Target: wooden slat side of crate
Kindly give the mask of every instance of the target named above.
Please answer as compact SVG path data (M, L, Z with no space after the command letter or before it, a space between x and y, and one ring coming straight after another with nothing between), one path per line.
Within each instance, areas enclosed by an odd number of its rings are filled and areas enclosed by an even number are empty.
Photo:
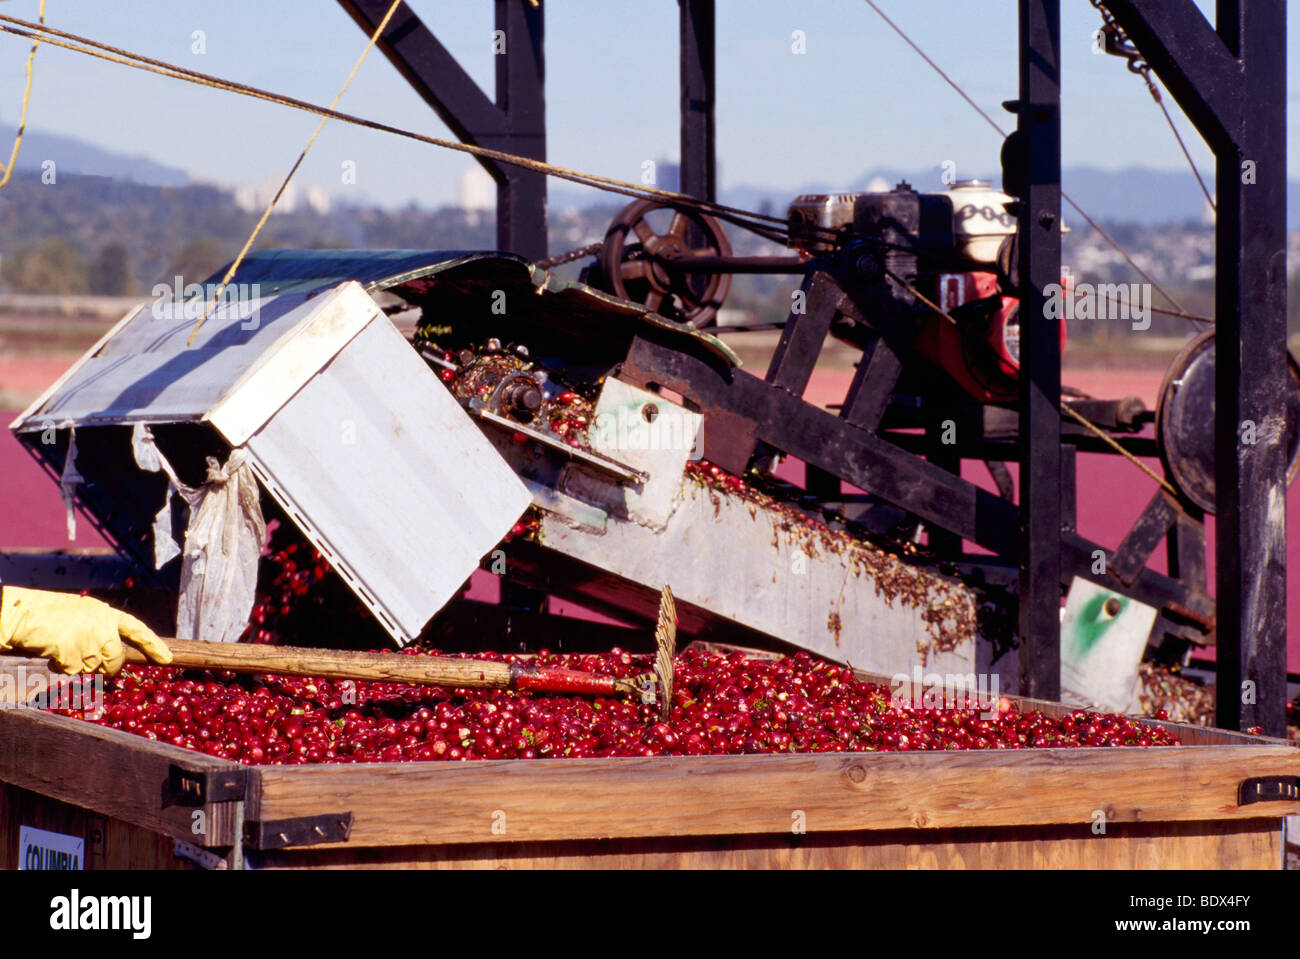
M1250 777L1300 775L1300 751L1284 745L991 751L485 761L462 764L374 764L325 767L261 767L250 792L248 819L274 820L347 812L354 814L351 843L364 846L675 836L786 833L800 820L808 833L900 829L945 829L1052 824L1167 822L1281 817L1300 810L1296 801L1237 806L1238 783Z
M1277 819L1251 819L1226 822L1136 823L1112 826L1103 837L1087 826L1037 826L950 830L907 830L797 835L718 836L355 848L350 845L328 845L248 854L250 864L263 869L675 869L687 868L760 869L780 868L923 869L1278 869L1281 860L1279 827Z
M1244 778L1300 775L1300 751L1279 741L1165 723L1186 745L1177 747L689 757L246 767L93 724L32 709L0 709L0 781L87 810L130 827L211 847L238 846L240 817L256 823L352 814L348 842L249 854L258 865L277 866L402 863L412 865L877 865L1244 866L1276 869L1281 863L1280 817L1300 813L1297 801L1237 805L1237 787ZM210 802L201 807L210 832L194 836L194 808L169 803L165 786L174 765L198 773L235 770L248 777L245 802ZM132 865L154 865L170 840L143 838ZM1063 711L1062 706L1021 701L1024 707ZM42 810L51 822L70 812Z
M242 801L210 801L198 806L177 803L167 792L173 765L198 775L244 769L237 764L69 717L25 708L0 709L0 781L196 844L217 847L235 845L239 837Z

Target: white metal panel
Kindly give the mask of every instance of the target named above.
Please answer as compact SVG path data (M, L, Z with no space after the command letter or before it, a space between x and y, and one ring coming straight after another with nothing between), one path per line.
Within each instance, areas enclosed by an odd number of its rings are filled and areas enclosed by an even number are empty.
M682 497L682 473L693 452L703 417L657 395L613 378L606 379L594 409L594 419L590 433L593 450L647 474L649 479L641 486L617 484L573 466L567 469L561 485L563 491L611 510L638 523L660 530L665 527Z
M285 334L244 373L206 417L233 446L241 446L313 376L359 332L383 313L377 304L357 282L347 282L311 301L309 315Z
M853 562L850 550L807 552L779 514L754 508L744 499L696 487L684 496L661 533L639 523L611 519L600 535L549 513L542 516L541 545L655 592L669 584L677 600L835 660L878 674L910 673L916 665L942 673L970 673L975 664L975 643L964 639L949 651L936 647L923 607L883 593L870 570ZM898 563L896 576L922 580L925 596L939 600L951 595L958 600L958 608L976 600L962 584Z
M70 367L17 417L10 423L10 430L17 431L24 422L48 403L51 398L60 392L69 380L78 375L83 366L103 349L106 344L112 339L142 311L149 308L147 304L134 308L113 325L89 350Z
M330 560L395 639L408 642L456 591L531 502L531 493L360 285L350 281L329 290L281 294L213 313L188 346L197 316L164 304L146 306L129 315L12 427L26 433L70 422L80 430L109 424L211 422L232 446L245 445L260 480ZM77 466L92 479L101 465L82 457Z
M1155 608L1076 576L1072 580L1062 612L1061 637L1061 701L1125 712L1141 712L1139 667L1157 616Z
M453 595L528 506L532 495L433 373L385 317L375 319L246 443L262 481L398 641L408 642Z
M36 405L12 428L26 432L73 420L79 427L101 423L196 421L221 400L234 383L286 334L313 314L323 300L308 300L305 294L287 294L245 302L235 309L219 311L205 321L191 347L187 341L198 319L191 315L177 316L165 303L140 308L90 352Z

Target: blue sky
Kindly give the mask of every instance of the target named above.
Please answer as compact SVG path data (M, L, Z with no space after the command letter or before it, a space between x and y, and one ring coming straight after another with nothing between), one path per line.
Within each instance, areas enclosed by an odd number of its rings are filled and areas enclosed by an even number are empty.
M953 160L959 174L996 168L999 138L860 0L718 0L718 135L722 186L746 184L796 188L805 183L847 184L871 168L923 169ZM29 126L79 137L111 150L145 154L210 182L251 184L284 175L317 122L309 115L165 79L45 46L38 52ZM672 0L546 0L549 148L551 162L634 181L644 160L677 155L677 4ZM332 99L365 43L365 36L331 0L47 0L48 23L165 60L325 104ZM1092 35L1100 21L1087 0L1063 0L1064 163L1182 169L1185 161L1142 84L1118 59L1092 53ZM878 0L879 5L1005 127L1013 121L998 105L1016 94L1016 0ZM298 177L338 194L352 188L383 204L453 202L468 157L330 122ZM412 6L490 94L492 5L488 0L412 0ZM447 131L376 50L340 106L347 111L440 136ZM27 42L0 34L0 115L6 135L17 118ZM1300 31L1293 16L1288 27L1289 103L1296 105ZM1204 173L1212 173L1209 153L1180 114L1178 120ZM0 12L35 20L39 0L4 0ZM357 187L343 187L339 170L346 159L357 163ZM1289 135L1288 164L1300 174L1300 139ZM791 52L793 31L806 35L806 55ZM192 53L195 30L205 31L206 54Z

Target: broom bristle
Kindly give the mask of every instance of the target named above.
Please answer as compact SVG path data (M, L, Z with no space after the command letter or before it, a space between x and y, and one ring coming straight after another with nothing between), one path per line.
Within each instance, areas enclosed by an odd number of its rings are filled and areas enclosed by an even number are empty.
M672 703L673 683L673 663L676 647L677 620L673 596L669 587L665 585L662 591L655 634L657 649L655 671L660 687L660 706L661 718L666 721L670 713Z

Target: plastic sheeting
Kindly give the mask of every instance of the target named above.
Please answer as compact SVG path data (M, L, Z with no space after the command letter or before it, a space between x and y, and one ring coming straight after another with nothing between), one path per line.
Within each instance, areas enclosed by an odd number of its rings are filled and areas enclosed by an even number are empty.
M258 560L267 534L260 504L260 490L244 449L234 449L223 466L215 457L208 457L206 482L195 489L184 484L159 450L147 425L135 424L131 442L138 466L150 472L164 472L169 482L163 505L154 520L155 562L157 569L180 554L182 559L176 630L177 638L217 642L235 642L243 632L255 600ZM173 495L180 495L188 505L189 517L183 547L176 543L171 528Z
M60 491L65 510L66 531L69 543L75 541L76 531L75 499L77 486L84 482L84 478L78 470L76 464L77 454L76 431L72 423L65 424L69 430L69 445L60 479Z

